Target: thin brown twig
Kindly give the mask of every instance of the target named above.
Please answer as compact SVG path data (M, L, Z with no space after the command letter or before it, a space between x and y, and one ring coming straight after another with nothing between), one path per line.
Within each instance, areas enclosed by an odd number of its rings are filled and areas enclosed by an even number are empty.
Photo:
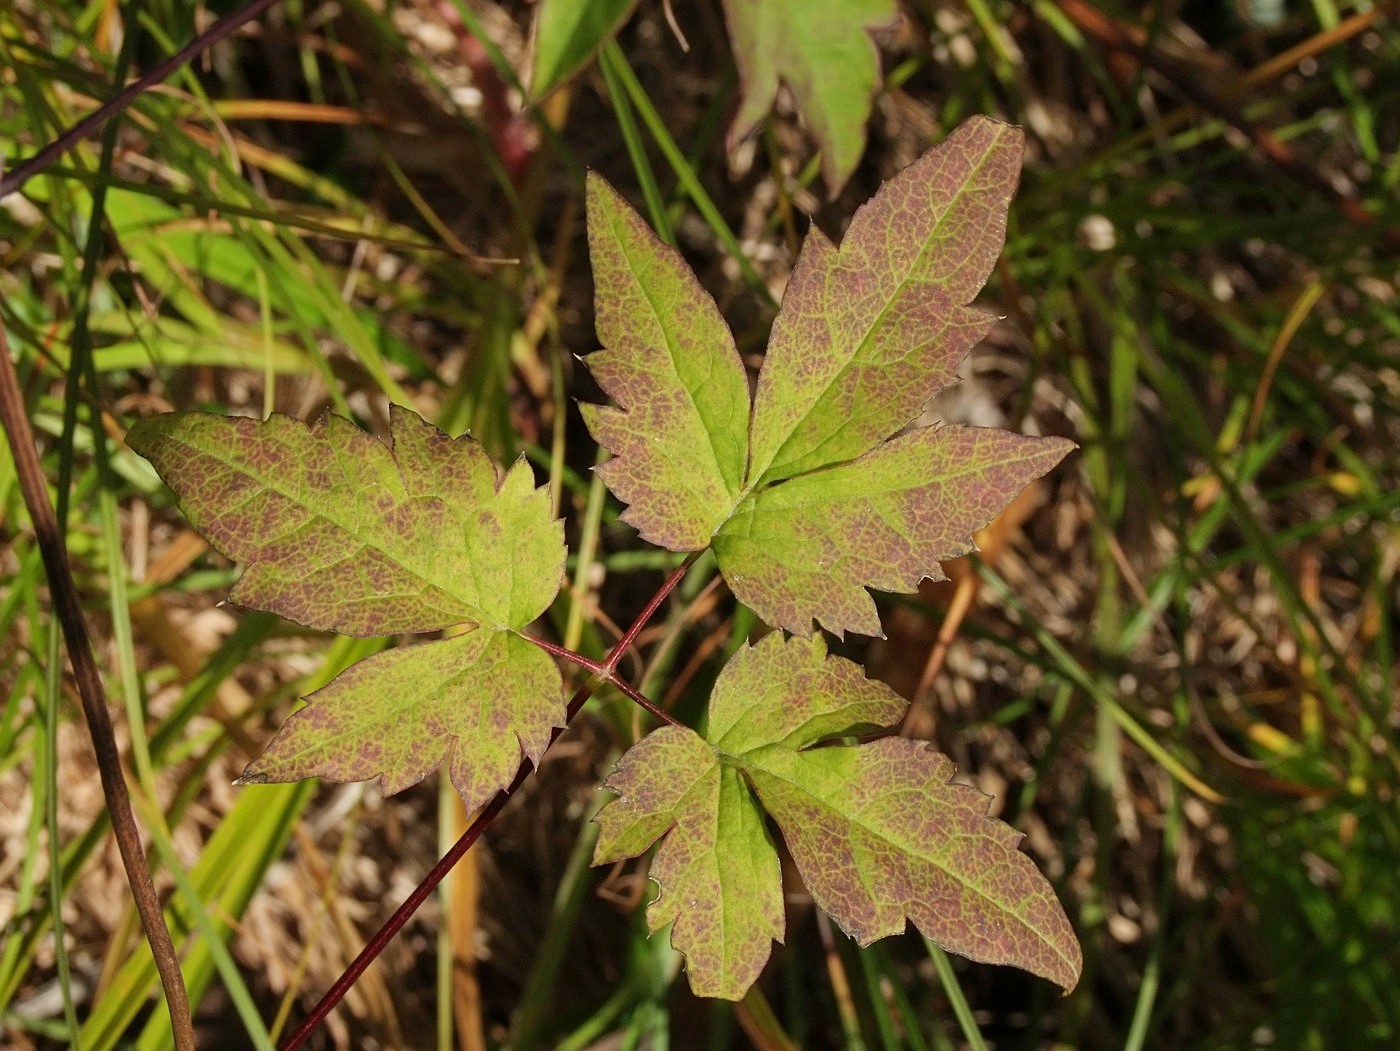
M1337 188L1319 171L1300 157L1293 148L1264 126L1250 119L1234 100L1217 94L1208 89L1195 74L1181 63L1150 46L1142 32L1115 19L1086 0L1055 0L1056 5L1075 26L1109 50L1119 52L1166 78L1186 99L1201 110L1222 120L1244 135L1265 158L1299 184L1331 202L1348 221L1363 226L1375 225L1378 216L1355 196ZM1400 246L1400 231L1388 227L1379 233L1389 248Z
M1249 92L1259 89L1294 69L1307 58L1315 58L1367 30L1377 21L1400 12L1400 0L1379 0L1376 6L1353 14L1333 27L1319 32L1288 49L1263 61L1223 87L1222 96L1229 101L1242 100ZM1120 156L1139 148L1142 144L1177 131L1189 124L1199 111L1199 107L1191 103L1186 103L1115 144L1109 153Z
M51 504L5 330L0 324L0 420L11 448L18 483L32 522L49 584L54 613L63 633L93 745L112 828L131 891L155 961L169 1011L177 1051L195 1051L195 1036L179 961L150 872L132 807L105 693L62 536Z

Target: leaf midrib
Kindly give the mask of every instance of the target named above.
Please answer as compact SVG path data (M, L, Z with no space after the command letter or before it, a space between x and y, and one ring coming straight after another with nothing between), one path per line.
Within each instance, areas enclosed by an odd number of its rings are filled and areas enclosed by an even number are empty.
M801 426L810 418L820 404L866 350L873 334L887 317L892 305L900 298L913 279L912 275L930 251L936 235L956 206L968 192L975 176L981 173L994 155L994 150L988 150L957 191L946 203L944 213L904 275L865 329L851 354L794 423L768 464L756 479L755 484L777 481L770 474L782 460L783 454ZM844 238L841 246L833 245L834 257L833 269L840 270L845 245ZM940 288L947 286L950 279L946 277L941 280L926 282Z
M723 489L733 501L719 521L725 521L738 499L727 478L721 464L715 436L697 402L696 393L685 383L679 366L680 350L676 345L671 327L664 320L650 284L640 279L637 264L625 238L619 235L618 228L621 216L613 219L613 237L625 259L634 280L645 298L653 320L662 335L673 374L678 385L685 393L688 402L705 435L715 476ZM744 442L746 459L748 441L746 436ZM720 318L721 327L728 333L727 327ZM742 486L742 470L740 481Z
M779 747L775 745L764 745L744 753L745 758L733 757L745 772L755 771L782 783L797 791L823 809L865 832L902 855L908 856L912 853L908 847L891 839L880 830L858 819L857 812L838 811L828 802L810 791L803 785L764 766L750 758L760 751ZM991 898L981 887L970 883L954 871L924 855L916 855L941 871L982 900L997 914L1011 914L1039 943L1049 947L1063 962L1072 963L1051 940L1038 930L1023 916ZM901 905L901 914L908 920L908 914ZM755 790L762 801L762 793L755 784ZM771 812L765 802L764 811Z
M514 630L508 625L502 624L480 607L478 601L466 598L444 582L426 577L418 568L405 564L396 553L381 542L368 543L361 530L366 522L382 522L382 515L350 513L347 517L349 523L321 508L310 505L291 494L274 479L265 479L251 469L243 458L232 464L216 450L205 448L185 437L168 432L163 436L169 441L221 462L231 471L239 473L258 485L334 526L358 545L357 550L374 550L386 557L392 564L429 589L436 589L458 601L483 622L503 631ZM403 491L394 495L396 510L404 505L407 487L403 472L391 449L385 447ZM327 500L333 507L348 506L353 509L364 507L361 493L357 488L351 501ZM395 537L381 528L373 532L377 541ZM269 565L267 560L253 557L246 560L248 566Z

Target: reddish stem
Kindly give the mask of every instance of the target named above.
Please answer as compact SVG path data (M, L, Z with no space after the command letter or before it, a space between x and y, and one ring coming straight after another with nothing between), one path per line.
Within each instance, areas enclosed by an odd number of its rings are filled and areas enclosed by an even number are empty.
M511 107L508 87L492 62L487 48L463 22L460 13L449 0L441 0L437 5L439 14L450 29L456 34L460 53L482 98L481 113L486 132L511 183L518 188L534 152L530 123Z
M283 1045L282 1051L296 1051L329 1014L378 955L477 840L527 778L533 768L528 761L522 763L511 784L496 794L478 814L460 838L429 872L411 894L381 927ZM691 554L667 579L610 652L608 657L595 674L611 676L621 658L669 595L686 575L696 556ZM577 715L596 688L597 680L590 680L577 691L566 708L566 725ZM556 727L551 737L551 746L564 731ZM657 714L674 723L673 719L658 710ZM565 650L558 655L563 656L573 652Z
M635 703L659 719L671 725L679 725L673 717L644 694L629 683L617 677L614 670L603 663L597 662L563 646L537 637L525 635L525 639L559 659L578 665L611 684Z
M523 635L523 638L557 658L570 662L602 678L606 678L608 674L605 664L591 659L564 646L535 636Z

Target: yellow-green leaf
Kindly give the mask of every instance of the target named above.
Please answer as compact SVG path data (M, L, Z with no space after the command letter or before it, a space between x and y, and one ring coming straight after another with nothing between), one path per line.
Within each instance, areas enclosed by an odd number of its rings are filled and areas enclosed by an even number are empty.
M390 412L390 446L384 444L343 418L329 414L310 426L280 414L263 421L199 413L169 414L139 421L127 435L127 444L150 460L178 497L186 517L218 550L248 566L229 597L236 604L270 611L308 626L358 636L430 631L463 622L519 629L540 615L558 592L565 556L561 523L552 520L547 491L535 489L531 470L523 459L502 476L480 445L468 437L452 439L410 411L394 406Z
M989 276L1004 243L1009 201L1017 183L1023 147L1021 130L986 118L972 118L884 186L857 211L838 249L815 228L807 239L774 324L755 399L749 484L769 483L860 456L916 418L926 402L956 379L957 366L990 327L992 316L968 306Z
M559 672L552 658L516 632L549 606L559 588L565 554L561 524L551 518L550 501L522 460L502 476L480 445L467 437L453 440L408 410L391 407L389 446L340 417L328 416L309 426L282 415L262 421L199 414L172 414L141 421L127 434L130 446L148 458L178 495L187 517L221 552L249 564L229 597L239 604L269 610L313 627L356 635L424 632L462 624L468 631L448 639L381 653L354 666L310 698L310 706L294 714L242 779L246 784L321 776L340 781L382 778L385 790L394 793L418 781L444 761L469 810L480 806L512 780L523 758L537 762L566 715Z
M1017 846L1019 834L987 814L987 796L952 781L953 763L922 743L894 737L863 743L834 742L898 720L905 703L885 685L864 678L856 664L828 656L819 636L811 643L774 634L734 655L714 687L707 736L676 726L656 731L628 752L605 785L618 795L600 811L595 864L633 855L662 839L651 873L661 892L647 913L653 931L674 920L672 942L685 956L694 991L739 1000L758 976L775 940L783 938L780 877L762 815L773 818L816 902L862 944L903 930L910 919L930 939L973 960L1017 966L1072 989L1083 965L1077 939L1050 885Z
M393 794L415 784L443 762L469 813L479 807L513 779L523 759L538 763L549 743L553 728L565 724L561 674L550 655L514 633L481 629L465 635L395 649L364 659L308 698L309 706L293 714L239 781L246 784L292 781L314 776L341 782L381 778L385 793Z
M720 568L735 594L767 622L801 635L811 635L813 620L835 633L882 634L877 611L866 587L893 592L913 592L922 578L945 579L939 563L972 551L972 533L988 524L1017 492L1058 463L1074 445L1066 439L1030 437L992 428L948 426L917 430L883 444L852 463L809 473L751 495L722 527L712 543Z
M657 837L666 836L650 870L663 891L648 909L648 923L653 932L673 923L671 943L688 957L690 982L695 994L738 1001L756 980L770 952L771 941L782 939L784 926L780 865L759 811L737 768L724 764L716 751L691 730L677 726L658 729L629 750L605 784L620 797L604 807L597 819L601 827L595 850L595 865L642 853Z
M950 427L900 434L942 388L954 381L960 362L988 329L990 317L969 305L990 274L1004 242L1008 205L1018 178L1023 139L1017 128L979 117L971 119L885 186L858 211L839 248L814 228L808 237L775 321L751 408L735 345L718 312L675 252L659 243L639 217L596 177L590 185L590 230L602 351L588 362L618 407L584 406L584 416L601 444L615 456L600 471L645 539L677 551L711 547L734 594L770 623L807 636L817 622L836 633L882 634L870 589L910 593L923 578L942 579L940 562L970 551L972 533L990 522L1026 485L1053 467L1072 446L1066 440L1019 437L1004 431Z
M596 440L614 457L598 469L611 490L629 507L623 516L646 540L673 550L702 550L732 509L740 492L747 454L748 382L729 330L715 304L674 249L664 245L601 177L591 173L588 182L588 230L596 293L597 331L604 348L585 359L592 374L617 407L582 405L583 416Z

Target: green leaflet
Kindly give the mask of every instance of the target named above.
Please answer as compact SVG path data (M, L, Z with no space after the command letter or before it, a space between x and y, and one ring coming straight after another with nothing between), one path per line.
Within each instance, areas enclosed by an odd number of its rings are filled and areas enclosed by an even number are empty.
M718 753L690 729L672 725L654 731L628 751L604 786L622 794L618 800L604 806L596 819L602 827L595 849L594 865L641 854L659 837L666 836L650 873L664 890L648 910L648 923L653 932L673 923L672 944L688 956L691 988L698 995L740 1000L762 970L774 939L782 940L784 924L779 858L738 769L723 763Z
M868 635L881 635L877 610L865 587L895 592L914 592L921 578L945 579L938 562L972 551L972 533L993 519L1013 494L1057 464L1073 445L1068 440L1035 438L989 428L949 426L918 430L888 442L849 464L807 474L750 496L723 526L712 543L720 566L735 595L767 621L797 634L809 635L813 619L840 636L850 629Z
M1023 143L1021 130L983 118L973 118L886 185L856 213L838 250L818 232L809 236L776 319L755 398L750 483L772 482L859 456L913 420L932 396L955 380L958 364L989 329L992 317L966 306L984 285L1004 244L1008 205L1018 179Z
M588 180L588 230L597 296L597 330L604 349L587 357L589 369L618 407L580 406L593 437L614 455L599 471L611 490L630 507L623 517L649 541L672 550L702 550L732 509L740 491L747 452L748 383L731 334L718 309L676 251L663 244L601 177L591 173Z
M863 943L904 930L908 919L945 948L977 960L1018 966L1072 989L1082 966L1078 942L1048 882L1016 847L1020 834L986 814L987 797L967 786L949 784L953 763L920 742L891 737L863 744L812 746L891 724L901 716L905 703L883 684L864 678L854 663L827 656L820 635L810 643L773 634L734 655L714 687L707 736L677 726L655 731L626 754L604 786L618 795L600 811L595 864L635 855L661 838L651 874L662 890L647 912L653 931L673 921L672 943L685 956L695 992L739 1000L759 974L775 940L783 935L778 863L763 822L764 812L775 820L812 895L837 923Z
M969 552L972 533L990 522L1022 488L1054 466L1072 446L1067 441L1016 436L1003 431L945 427L894 438L956 374L957 366L989 326L989 317L967 305L988 277L1004 242L1007 208L1017 180L1023 142L1019 129L976 117L886 185L857 213L839 249L815 229L809 235L775 321L752 407L731 336L711 301L674 251L661 245L632 211L596 177L590 181L590 223L600 340L606 348L586 360L618 407L583 406L597 441L615 456L600 471L645 539L678 551L714 546L720 569L736 595L769 623L809 636L815 621L836 633L882 634L868 589L913 592L921 578L942 578L939 561Z
M544 611L557 593L565 559L562 524L551 519L548 493L534 488L533 475L522 459L503 478L479 444L467 437L453 440L408 410L391 405L389 447L340 416L328 415L309 426L281 414L264 421L199 413L169 414L138 421L127 435L128 446L147 458L177 495L186 518L220 551L248 567L229 596L232 603L270 611L313 628L360 636L429 631L467 622L520 629Z
M638 0L541 0L537 13L530 96L533 101L545 97L593 58L601 44L614 35L636 6Z
M449 639L394 649L365 659L307 698L309 706L293 714L261 755L239 778L242 784L294 781L314 775L343 783L381 777L385 794L394 794L418 782L445 760L448 774L470 813L486 803L498 790L511 782L524 757L538 763L549 743L553 727L563 725L565 716L560 673L551 657L516 634L483 629Z
M775 99L780 81L786 83L822 155L822 174L832 198L839 192L857 165L866 143L865 127L879 82L879 55L867 30L889 25L898 13L892 0L727 0L724 6L744 96L730 133L731 149L763 119Z
M312 697L311 706L292 716L265 753L243 775L246 782L285 781L315 776L345 781L383 776L386 792L416 783L449 755L449 772L470 810L511 781L523 755L537 760L565 716L560 674L552 659L516 633L546 609L559 589L565 555L562 524L552 519L547 492L535 489L531 470L522 460L502 476L478 443L466 437L453 440L408 410L393 406L388 447L340 416L328 416L309 426L282 415L259 421L196 413L171 414L140 421L128 432L128 445L149 459L178 496L187 518L223 553L248 565L229 598L237 604L268 610L315 628L365 636L467 626L469 634L379 654L354 666Z

